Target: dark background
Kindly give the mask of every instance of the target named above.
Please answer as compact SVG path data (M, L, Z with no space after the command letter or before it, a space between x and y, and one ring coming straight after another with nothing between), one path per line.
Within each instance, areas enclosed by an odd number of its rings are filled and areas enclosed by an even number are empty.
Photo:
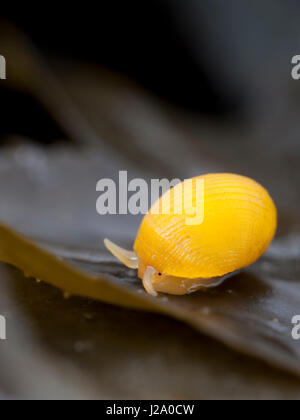
M116 281L128 281L132 287L139 287L135 274L126 272L104 249L103 238L108 237L120 244L131 248L141 218L129 215L100 217L96 212L96 182L101 178L117 178L119 170L127 169L131 178L189 177L209 172L233 172L253 177L268 189L278 208L279 224L276 239L266 255L254 266L221 289L206 295L199 294L182 301L195 317L195 308L211 307L212 337L215 331L228 331L227 346L177 321L161 316L137 312L81 298L64 299L60 290L24 276L21 272L4 264L0 265L0 311L9 321L10 338L0 349L0 389L4 396L40 398L62 397L135 398L300 398L299 376L287 374L284 370L299 372L299 344L291 341L290 318L299 309L300 235L299 209L300 151L299 133L300 83L291 79L291 58L300 52L300 2L295 0L149 0L145 1L86 1L78 5L60 1L11 3L0 6L0 54L7 58L7 80L0 80L0 220L71 263L83 255L97 275L115 273ZM248 354L247 343L253 344L258 361L231 348L241 348ZM268 357L262 355L260 344L270 356L274 350L278 361L267 368Z
M230 1L226 3L218 0L206 1L188 0L184 2L176 0L157 0L141 2L134 0L126 2L113 0L94 3L89 1L79 5L56 1L39 4L34 2L18 3L11 2L1 7L1 17L3 21L12 23L30 37L43 54L63 58L70 58L108 68L125 74L162 98L185 109L213 118L216 123L224 119L238 122L247 116L252 121L267 120L273 112L278 114L288 107L287 101L294 101L296 86L290 83L291 57L298 52L300 32L298 22L300 7L297 1ZM46 117L31 98L18 95L15 91L7 92L1 84L1 93L4 116L1 130L4 134L16 131L37 137L42 141L50 141L59 134L55 131L43 129ZM32 115L38 113L42 122L40 127L32 122Z
M2 19L12 23L28 35L38 48L45 54L63 58L70 58L102 66L123 73L166 100L188 110L209 116L217 121L220 118L233 118L238 114L242 114L242 98L232 92L225 92L217 86L215 71L208 68L206 51L210 43L209 34L197 27L197 38L203 51L197 55L190 46L190 40L185 31L189 24L188 19L181 15L176 0L172 2L155 0L146 2L132 1L125 2L113 0L69 5L59 1L38 3L28 2L21 4L4 6L1 15ZM7 91L1 84L1 91L4 116L0 131L5 134L15 132L35 137L42 141L50 141L59 134L50 127L45 131L45 123L49 123L45 115L32 98L23 96L13 90ZM38 113L40 125L32 124L32 116ZM189 8L196 8L190 1Z

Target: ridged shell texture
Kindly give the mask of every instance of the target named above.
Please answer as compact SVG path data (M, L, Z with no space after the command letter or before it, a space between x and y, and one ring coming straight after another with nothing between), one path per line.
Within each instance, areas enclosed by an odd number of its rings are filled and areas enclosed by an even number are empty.
M177 200L175 200L176 195L181 194L180 185L167 192L156 205L170 201L170 214L152 214L151 211L145 216L138 233L135 244L135 250L139 258L145 266L151 266L161 273L183 278L208 278L222 276L252 264L265 252L274 236L277 224L277 215L276 208L268 192L259 184L253 180L243 176L231 174L208 174L193 179L204 180L204 218L202 223L198 225L188 225L185 220L190 210L187 206L181 215L176 210ZM190 206L196 206L196 185L194 185Z

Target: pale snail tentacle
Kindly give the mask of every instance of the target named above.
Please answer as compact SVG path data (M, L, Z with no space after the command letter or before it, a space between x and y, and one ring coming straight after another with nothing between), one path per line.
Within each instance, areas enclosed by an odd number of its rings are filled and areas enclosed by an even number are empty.
M153 280L155 276L156 272L157 271L153 268L154 267L148 266L145 271L143 278L143 285L147 293L153 296L158 296L158 294L155 290L153 286Z
M139 261L139 260L135 252L131 251L125 249L120 247L108 239L104 239L104 243L107 249L118 259L127 267L133 269L138 269Z

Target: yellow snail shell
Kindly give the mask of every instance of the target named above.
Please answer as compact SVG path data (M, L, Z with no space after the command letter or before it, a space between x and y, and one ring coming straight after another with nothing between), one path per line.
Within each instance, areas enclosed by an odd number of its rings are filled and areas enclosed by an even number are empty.
M123 249L106 239L105 244L109 250L127 266L134 269L138 269L138 275L142 280L146 291L155 297L158 292L179 295L187 294L204 288L217 286L230 275L243 268L255 262L266 250L270 244L275 234L277 225L277 213L275 205L269 194L260 184L249 178L238 175L221 173L204 175L193 179L192 181L202 181L204 186L203 201L204 216L201 224L187 224L187 217L192 213L190 208L185 206L183 212L178 212L176 196L182 194L183 183L178 185L163 195L144 218L138 232L133 251L127 251ZM162 206L162 200L169 202L170 210L169 214L163 214L152 210ZM197 195L193 183L193 194L190 198L190 206L194 209Z

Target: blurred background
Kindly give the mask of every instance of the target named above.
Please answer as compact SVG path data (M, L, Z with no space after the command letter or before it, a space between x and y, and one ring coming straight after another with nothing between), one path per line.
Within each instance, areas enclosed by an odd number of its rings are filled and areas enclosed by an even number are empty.
M119 170L128 170L129 177L158 178L183 178L214 171L236 172L255 178L269 189L279 208L279 223L277 254L300 256L299 187L300 163L299 121L300 83L291 78L291 58L300 52L299 2L295 0L203 0L181 0L122 1L112 0L70 5L61 1L2 5L0 19L0 53L7 59L7 80L0 80L1 121L0 128L0 162L1 220L23 233L48 244L75 247L79 244L90 250L104 252L101 241L106 235L128 247L132 243L141 218L129 216L106 216L105 223L95 211L97 180L104 177L117 179ZM238 354L176 322L156 315L141 314L75 298L65 305L57 291L45 285L37 289L35 284L23 281L20 273L3 265L0 308L9 317L13 338L2 349L0 389L5 397L56 398L62 396L73 398L300 398L300 389L298 380Z

